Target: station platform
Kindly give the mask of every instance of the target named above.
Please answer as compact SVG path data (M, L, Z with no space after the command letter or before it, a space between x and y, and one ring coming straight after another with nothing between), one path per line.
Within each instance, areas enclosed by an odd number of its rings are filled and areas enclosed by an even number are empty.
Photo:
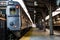
M49 33L49 30L47 28L45 32L42 30L37 29L39 28L33 28L25 34L22 38L19 39L22 40L60 40L60 35L52 35L52 37ZM54 34L57 34L59 33L55 33L55 32L54 30Z

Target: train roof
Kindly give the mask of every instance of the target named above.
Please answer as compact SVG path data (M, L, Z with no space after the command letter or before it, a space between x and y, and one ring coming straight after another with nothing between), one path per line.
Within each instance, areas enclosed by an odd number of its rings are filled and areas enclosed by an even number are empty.
M0 1L0 6L4 6L13 5L20 5L19 2L13 1Z

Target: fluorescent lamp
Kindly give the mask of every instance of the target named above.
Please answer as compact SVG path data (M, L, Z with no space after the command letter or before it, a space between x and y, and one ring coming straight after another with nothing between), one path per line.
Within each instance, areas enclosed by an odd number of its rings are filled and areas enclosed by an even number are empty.
M42 19L42 22L44 22L44 19Z
M60 20L60 18L57 18L57 20Z
M56 11L52 12L52 17L56 16L56 15L60 14L60 9L59 7ZM45 17L45 20L48 20L49 19L49 15Z
M37 6L38 6L37 1L34 1L34 5Z
M48 20L49 19L49 15L47 16L46 16L45 20Z

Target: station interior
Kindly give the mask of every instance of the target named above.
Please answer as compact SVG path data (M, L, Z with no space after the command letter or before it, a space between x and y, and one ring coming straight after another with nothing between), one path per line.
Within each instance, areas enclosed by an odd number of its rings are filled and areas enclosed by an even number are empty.
M60 0L0 0L0 40L60 40Z

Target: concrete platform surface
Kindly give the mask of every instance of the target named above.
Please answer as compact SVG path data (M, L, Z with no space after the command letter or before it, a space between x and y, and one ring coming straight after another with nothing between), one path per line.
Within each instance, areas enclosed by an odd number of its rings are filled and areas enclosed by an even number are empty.
M56 35L50 36L49 34L49 30L45 31L47 32L42 31L37 28L32 28L28 33L23 36L20 40L60 40L60 35Z

